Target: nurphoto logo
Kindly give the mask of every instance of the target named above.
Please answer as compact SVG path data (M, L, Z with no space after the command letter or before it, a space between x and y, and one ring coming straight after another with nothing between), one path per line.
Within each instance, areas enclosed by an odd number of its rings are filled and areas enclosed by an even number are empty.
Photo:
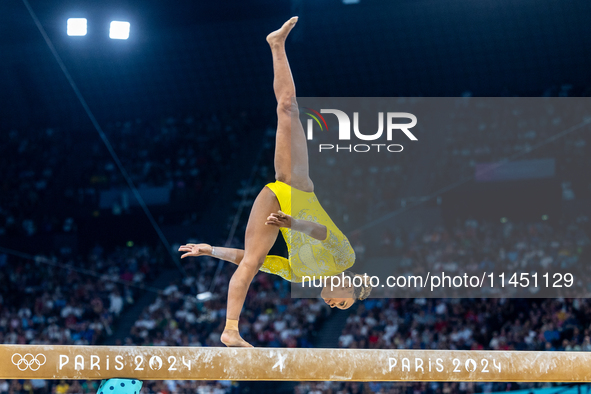
M378 112L378 131L368 134L362 133L359 128L359 112L353 112L353 133L356 138L362 141L376 141L382 138L385 128L386 134L386 141L392 141L394 133L398 131L402 132L409 140L414 141L418 140L414 134L409 130L417 125L417 119L415 115L405 112ZM306 134L308 140L313 140L314 136L314 120L321 132L328 131L328 126L326 121L322 114L331 114L336 116L338 121L338 141L350 141L352 137L350 117L343 111L336 109L320 109L320 111L305 107L300 112L310 117L307 121L307 127ZM403 146L399 144L389 144L381 143L346 145L340 144L327 144L323 143L319 145L319 152L334 150L335 151L362 152L377 151L400 152L403 150ZM407 119L411 122L403 123L399 122L400 119Z

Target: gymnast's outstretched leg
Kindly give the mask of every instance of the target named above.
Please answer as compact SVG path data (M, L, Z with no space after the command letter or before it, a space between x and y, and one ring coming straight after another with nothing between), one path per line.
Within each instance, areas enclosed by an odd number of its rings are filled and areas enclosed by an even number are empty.
M274 90L278 105L277 104L278 125L276 135L276 145L274 162L276 175L276 179L288 184L297 189L309 192L313 192L313 184L309 176L307 143L304 131L299 118L299 112L297 104L295 87L285 49L285 41L290 30L297 21L297 17L293 17L280 29L268 35L267 40L272 50L274 75Z
M272 50L274 71L274 89L278 104L278 124L275 157L275 167L277 179L305 191L312 191L312 184L308 177L307 150L305 136L302 128L298 121L297 133L301 133L301 139L291 137L292 125L291 117L297 112L297 106L292 107L292 99L295 99L295 89L285 51L285 40L297 21L297 16L289 20L278 30L270 34L267 38ZM243 258L231 279L228 292L226 326L221 338L222 342L228 346L246 347L250 345L240 337L238 329L238 321L250 283L264 262L266 256L276 240L279 231L277 227L265 225L267 219L271 213L276 213L281 209L275 194L266 186L256 198L248 220L245 237L245 250Z

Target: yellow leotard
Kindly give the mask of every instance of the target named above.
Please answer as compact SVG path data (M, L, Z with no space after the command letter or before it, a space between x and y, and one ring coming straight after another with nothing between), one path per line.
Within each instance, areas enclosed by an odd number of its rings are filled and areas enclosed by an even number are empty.
M301 219L324 225L327 229L327 239L322 242L303 233L286 228L279 228L288 247L289 259L283 257L271 255L267 256L260 270L269 273L278 275L289 281L300 283L303 276L318 277L330 276L339 274L353 265L355 261L355 253L346 236L341 232L321 206L315 193L298 190L280 181L265 185L274 192L278 200L282 211L296 219Z

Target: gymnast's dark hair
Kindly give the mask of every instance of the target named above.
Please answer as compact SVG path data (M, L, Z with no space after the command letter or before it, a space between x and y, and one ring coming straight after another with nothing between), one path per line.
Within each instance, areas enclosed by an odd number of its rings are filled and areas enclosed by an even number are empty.
M355 301L359 300L360 301L364 300L368 298L373 288L370 283L370 280L368 276L365 277L365 281L363 275L357 274L351 271L345 271L342 273L346 276L350 277L352 281L357 276L361 278L362 282L364 282L362 286L354 286L354 292L353 297Z

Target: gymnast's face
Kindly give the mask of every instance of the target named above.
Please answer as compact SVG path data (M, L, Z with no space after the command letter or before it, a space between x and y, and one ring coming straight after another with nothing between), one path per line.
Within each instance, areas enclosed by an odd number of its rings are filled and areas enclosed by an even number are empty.
M322 288L321 296L324 300L331 308L346 309L351 307L355 301L353 297L354 289L353 287L345 286L334 287L332 290L330 286Z

